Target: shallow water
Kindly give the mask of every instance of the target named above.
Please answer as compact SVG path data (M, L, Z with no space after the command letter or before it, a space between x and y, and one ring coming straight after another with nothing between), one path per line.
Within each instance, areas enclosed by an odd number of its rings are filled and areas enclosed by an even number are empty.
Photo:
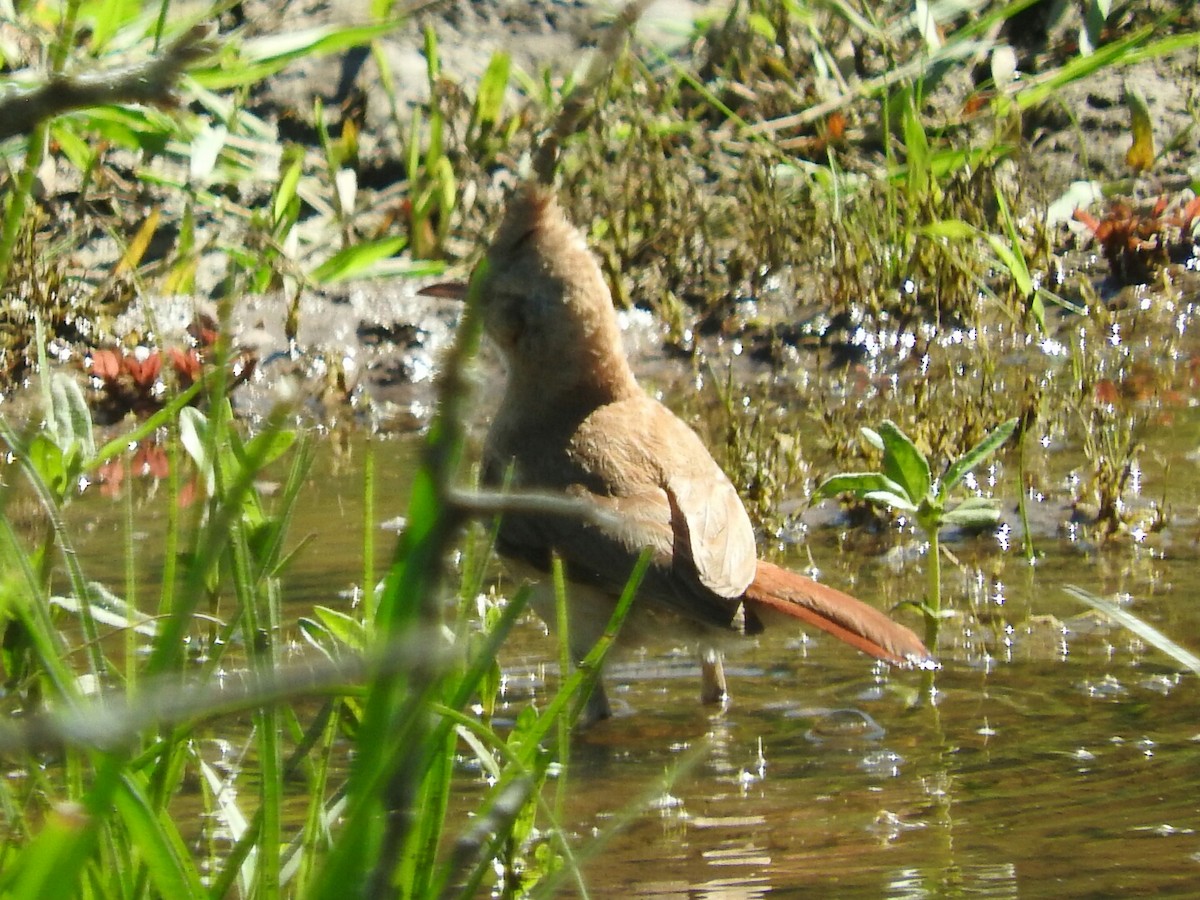
M1170 454L1179 484L1175 525L1150 540L1099 545L1065 523L1039 529L1036 566L989 535L949 543L960 564L944 566L946 601L960 613L944 626L935 703L912 705L922 675L888 670L824 636L774 631L732 653L728 667L733 704L721 712L697 704L698 670L689 649L669 641L625 651L606 678L617 715L577 737L572 747L567 821L586 859L590 840L631 804L651 798L650 808L584 863L591 896L722 897L795 896L1065 896L1188 892L1200 880L1200 698L1195 678L1063 593L1066 583L1122 600L1129 609L1193 649L1200 649L1194 479L1180 479L1199 417L1188 408L1152 443L1159 462ZM316 603L345 606L361 572L361 443L356 438L335 455L329 442L319 456L290 534L315 537L286 578L284 621L292 623ZM837 528L815 528L800 567L816 561L823 578L885 608L920 595L924 582L922 543L909 532L892 535L887 553L856 551ZM532 617L519 627L502 657L509 685L503 718L554 688L556 647ZM119 505L89 495L73 506L72 517L91 524L79 550L89 575L121 584L110 564ZM401 514L415 457L412 439L376 442L379 521ZM148 562L141 596L151 596L157 574L154 522L139 521L139 562ZM700 746L701 762L667 785L665 775ZM379 560L387 560L393 537L378 533Z
M918 673L888 672L823 637L799 644L794 635L770 634L734 658L731 674L734 703L726 712L710 713L695 704L696 670L669 645L651 649L643 662L616 669L620 714L583 735L572 752L572 814L581 834L604 825L617 797L633 799L657 785L686 748L706 740L712 751L703 764L660 793L660 806L610 844L587 870L597 895L754 897L765 894L914 897L954 894L1071 896L1154 891L1186 892L1200 875L1200 807L1195 790L1200 771L1199 702L1195 681L1118 629L1081 616L1077 635L1060 627L1082 611L1054 588L1063 581L1092 582L1077 560L1040 566L1036 581L1008 588L1008 615L1020 622L1022 607L1059 619L1014 628L1010 646L986 660L943 653L935 706L908 707L902 695L919 685ZM1161 574L1173 584L1169 593L1133 606L1178 637L1197 634L1194 567L1182 563Z
M922 674L888 670L826 636L776 630L744 643L726 663L734 702L724 711L698 705L698 669L691 649L665 635L654 645L628 649L609 667L607 681L616 716L575 737L568 772L566 824L576 838L591 896L677 897L838 896L892 897L1189 894L1200 881L1200 700L1195 677L1066 594L1068 584L1116 601L1194 651L1200 650L1200 486L1194 453L1200 440L1191 303L1171 335L1135 322L1087 358L1112 387L1140 395L1114 398L1111 423L1135 413L1143 422L1137 466L1122 499L1140 530L1107 542L1071 508L1086 492L1089 464L1069 415L1027 441L1030 516L1036 563L1022 554L1015 453L980 472L979 484L1004 500L1004 528L978 536L949 535L943 567L944 603L956 612L942 627L934 702L917 702ZM347 609L361 580L363 436L324 435L290 531L292 543L313 536L285 575L283 620L289 629L317 603ZM842 519L828 502L776 536L773 556L886 610L924 595L927 545L910 527L872 535ZM772 376L744 367L744 409L764 405L760 390L781 407L844 403L854 422L871 422L863 407L904 391L927 367L917 358L867 361L845 373ZM971 339L1003 345L1004 366L983 389L998 393L1033 370L1049 393L1071 394L1068 353L984 331L944 341L939 349L956 375L948 390L975 396L980 389ZM547 698L556 686L556 644L531 615L517 628L501 656L508 684L501 720ZM122 591L123 508L92 488L69 509L86 573ZM403 514L417 456L415 437L375 439L376 527ZM152 605L161 569L160 523L147 516L164 505L144 479L134 493L141 605ZM234 760L247 740L244 723L226 722L229 741L213 740L205 758ZM641 358L638 371L670 387L686 373L679 361ZM710 384L690 395L671 393L669 404L703 423ZM594 842L618 817L639 803L643 811L602 847ZM390 556L395 531L375 530L378 570ZM468 795L483 791L466 758L459 779ZM312 653L293 628L284 638L294 654ZM1152 502L1165 510L1165 528L1152 530ZM1140 366L1153 372L1151 391L1139 380ZM919 630L915 613L895 613Z

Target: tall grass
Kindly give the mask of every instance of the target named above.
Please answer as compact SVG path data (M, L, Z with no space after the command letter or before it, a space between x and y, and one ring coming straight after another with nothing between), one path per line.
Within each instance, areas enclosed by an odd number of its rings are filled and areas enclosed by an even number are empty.
M441 403L417 470L406 525L382 585L352 614L325 608L305 624L310 639L326 654L325 664L284 665L281 578L290 556L288 526L314 452L307 436L284 427L292 410L280 404L254 436L244 438L228 404L226 366L218 364L198 389L206 412L178 398L155 418L203 486L189 519L166 516L166 546L178 551L179 568L166 567L156 607L148 615L83 573L62 515L81 484L112 450L146 437L142 426L97 448L84 397L72 378L44 365L44 423L22 433L0 419L0 434L37 501L46 526L32 545L3 517L6 706L22 718L0 730L0 750L28 774L24 787L0 786L7 820L0 888L14 896L137 895L345 896L348 887L370 896L471 896L502 860L502 892L522 895L571 858L572 849L542 791L564 744L562 725L576 714L634 592L632 581L608 635L543 710L525 709L508 735L464 712L469 702L496 707L496 653L523 606L519 596L478 624L472 615L485 571L486 549L464 573L457 611L446 606L446 560L471 515L491 516L507 499L481 505L453 487L460 476L462 367L478 339L477 315L469 311L442 380ZM465 745L492 778L469 829L447 847L448 806L460 777L456 757ZM245 765L221 774L198 748L240 714L250 714ZM230 846L198 853L202 833L180 790L189 778L203 785L203 809L228 835ZM283 466L283 489L268 502L255 487L266 469ZM65 567L72 604L57 598ZM362 557L370 559L372 523L366 523ZM173 508L180 498L175 476L165 501ZM297 797L297 780L304 813L286 809ZM86 662L82 676L73 662L81 651ZM16 488L9 484L0 499L6 506ZM239 687L219 686L237 671ZM349 780L335 784L351 757ZM557 734L559 752L544 749Z
M431 428L405 528L381 587L373 587L374 521L364 523L362 603L354 614L321 608L303 627L325 662L284 664L283 575L294 552L288 528L315 450L308 434L288 426L296 411L282 402L247 436L231 405L233 349L223 326L204 378L171 398L151 417L98 444L85 395L73 375L50 364L40 315L54 310L35 307L41 412L24 430L0 419L0 436L23 481L3 485L0 510L29 494L39 507L32 535L0 516L1 605L7 720L0 730L0 750L26 777L0 786L6 824L0 849L0 890L15 896L239 896L472 895L502 860L499 891L525 895L554 870L574 871L570 846L542 792L557 754L543 748L577 709L613 634L540 713L530 707L507 735L465 712L468 702L497 706L497 650L523 607L520 596L477 623L472 615L488 553L464 577L458 607L447 607L446 560L472 516L493 517L504 501L481 512L453 490L461 448L462 367L478 340L476 317L469 313L443 380L442 406ZM212 90L244 87L301 55L331 51L378 37L394 22L354 29L323 29L242 47L193 72L190 89L224 124L121 106L43 120L26 143L6 209L5 274L32 201L32 179L51 131L71 150L84 178L105 162L84 148L94 133L142 154L154 146L188 159L189 182L153 179L184 197L184 230L164 283L188 289L199 248L191 225L200 209L224 207L215 186L262 178L266 131L243 109L234 113ZM132 508L127 506L126 595L88 580L63 514L80 488L128 448L157 436L173 464L167 480L163 576L157 592L138 591ZM267 289L286 277L319 282L366 274L401 248L403 239L358 240L352 218L353 193L342 173L351 149L346 131L336 141L322 129L323 160L333 198L331 223L344 238L334 255L298 274L293 268L300 196L314 197L296 151L274 177L268 216L251 213L247 222L267 236L264 255L229 246L231 291ZM469 829L452 846L445 837L465 820L447 811L462 775L455 761L464 746L493 778ZM210 738L241 734L243 763L222 771L203 749ZM154 24L134 17L93 33L101 51L106 36L120 46ZM477 105L479 139L494 139L497 100ZM152 225L127 245L120 265L138 270ZM70 48L78 16L93 9L72 3L55 47ZM200 499L181 512L183 470L195 477ZM283 490L268 500L256 486L266 471L282 476ZM369 469L364 506L373 509Z

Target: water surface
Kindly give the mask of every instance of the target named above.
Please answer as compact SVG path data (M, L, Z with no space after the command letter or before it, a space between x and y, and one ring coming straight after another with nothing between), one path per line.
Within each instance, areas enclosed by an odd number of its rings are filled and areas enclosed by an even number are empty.
M1136 638L1082 607L1059 588L1068 583L1112 598L1195 650L1200 629L1194 516L1179 515L1171 528L1151 541L1101 544L1063 523L1038 534L1036 566L988 534L949 543L960 565L945 566L945 594L959 614L944 627L934 702L914 703L922 675L890 670L824 636L776 630L745 644L728 662L733 703L723 711L698 705L698 672L689 648L670 639L624 652L607 676L617 715L575 738L570 764L567 821L585 858L590 841L633 802L650 797L650 807L584 864L591 895L672 897L843 896L1087 896L1141 893L1189 894L1200 875L1200 708L1196 680ZM363 444L356 437L335 454L329 442L319 454L291 531L293 539L314 536L286 578L284 621L291 625L318 603L346 608L361 576ZM824 578L884 608L921 595L924 584L922 541L902 531L864 553L837 528L812 529L800 568L815 560ZM545 698L556 682L556 646L530 616L511 638L502 658L509 684L503 718ZM80 550L89 575L120 583L120 570L105 573L119 529L119 505L86 495L71 514L92 524ZM375 441L379 521L400 515L415 459L415 439ZM1171 453L1181 503L1195 502L1187 436L1200 432L1189 409L1153 444L1159 460ZM138 520L139 564L146 564L142 596L153 596L157 571L154 520ZM703 748L701 762L668 784L666 777L694 748ZM379 559L387 560L393 536L379 531Z

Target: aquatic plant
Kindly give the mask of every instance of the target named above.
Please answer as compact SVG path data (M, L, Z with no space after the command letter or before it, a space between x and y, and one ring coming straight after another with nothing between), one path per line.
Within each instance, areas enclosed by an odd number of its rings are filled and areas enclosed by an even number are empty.
M929 540L927 593L918 606L925 618L925 643L935 653L940 623L946 613L941 604L940 541L942 530L949 526L976 529L994 526L999 520L998 503L993 497L973 496L952 504L951 494L969 473L997 451L1015 431L1019 420L1013 418L996 427L979 443L949 465L938 480L932 478L929 462L908 436L890 421L885 421L877 431L864 427L861 432L868 443L882 454L882 470L874 472L839 473L827 478L812 493L811 502L847 493L875 504L887 507L911 519Z

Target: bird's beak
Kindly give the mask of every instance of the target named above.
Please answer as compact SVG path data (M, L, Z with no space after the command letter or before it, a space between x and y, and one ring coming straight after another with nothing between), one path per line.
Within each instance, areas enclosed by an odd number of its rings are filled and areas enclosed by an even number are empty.
M421 295L440 298L459 300L465 300L468 290L468 284L464 282L442 282L428 285L420 289L416 292Z

